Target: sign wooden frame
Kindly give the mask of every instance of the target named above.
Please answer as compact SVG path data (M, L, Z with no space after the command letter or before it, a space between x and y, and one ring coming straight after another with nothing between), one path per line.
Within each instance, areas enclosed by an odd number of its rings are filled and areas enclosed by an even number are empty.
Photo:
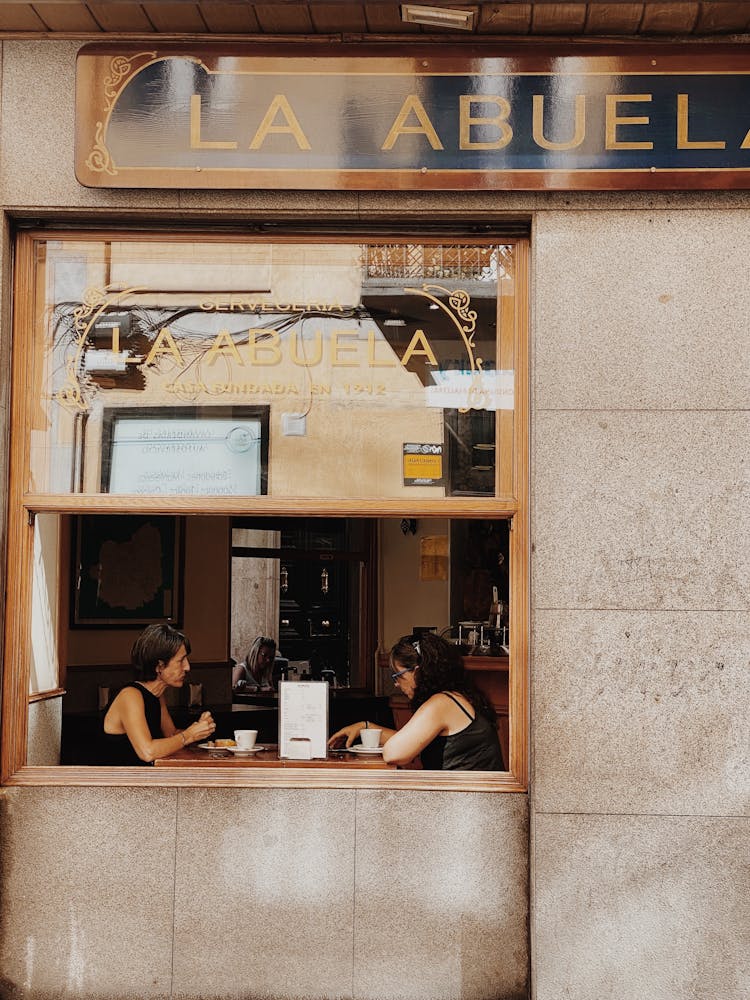
M448 47L437 45L285 45L158 44L154 46L99 43L82 47L77 59L76 176L86 186L108 188L399 190L588 190L723 189L750 188L750 55L744 46L721 43L672 46L659 43L520 46L495 42Z

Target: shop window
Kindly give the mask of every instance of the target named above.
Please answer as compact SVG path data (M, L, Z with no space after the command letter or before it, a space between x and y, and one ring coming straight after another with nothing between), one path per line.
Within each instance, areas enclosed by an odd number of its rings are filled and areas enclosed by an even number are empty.
M337 687L381 699L389 695L382 657L401 627L433 627L478 656L494 653L510 669L508 771L504 775L434 774L429 787L519 788L525 785L527 531L526 246L525 241L341 240L324 244L309 237L222 240L121 234L114 238L23 233L17 247L9 554L11 564L5 649L3 780L60 780L28 766L29 700L57 696L80 683L81 669L121 666L135 628L154 618L179 622L189 633L210 619L208 646L195 662L218 671L237 657L250 636L233 618L243 589L252 588L253 629L273 635L286 660ZM106 601L97 574L101 552L135 552L138 544L157 545L164 558L140 560L161 573L159 585L142 605L122 607L111 579ZM428 582L442 578L444 598L434 621L418 621L419 615L389 611L383 560L410 554ZM114 679L104 669L96 680L97 704ZM373 773L350 782L388 784L389 776ZM397 787L425 787L426 777L415 773ZM212 563L222 567L220 587L205 577ZM101 660L108 628L114 655Z

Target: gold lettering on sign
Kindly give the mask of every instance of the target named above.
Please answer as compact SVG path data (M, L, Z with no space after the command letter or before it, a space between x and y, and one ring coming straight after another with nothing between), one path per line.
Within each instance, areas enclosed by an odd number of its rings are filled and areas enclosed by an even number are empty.
M302 335L292 335L290 339L291 351L291 355L293 363L304 367L311 367L317 365L321 362L323 350L322 332L318 329L314 334L314 353L310 356L307 355L307 344Z
M544 95L536 93L533 97L533 112L532 127L533 139L539 147L549 150L563 151L573 149L580 145L584 141L586 128L585 115L585 95L576 95L575 102L575 122L573 138L566 142L554 142L547 139L544 134Z
M259 331L249 330L248 352L251 365L259 365L272 366L281 363L280 338L278 332L271 330ZM270 354L270 358L261 356Z
M161 355L167 354L172 356L179 365L184 367L184 361L172 335L169 328L165 327L160 330L148 355L145 360L144 365L147 366L154 363Z
M510 103L504 98L497 96L480 96L461 94L460 99L460 139L459 148L464 149L502 149L510 143L513 137L513 131L508 121L511 110ZM496 126L501 134L496 140L483 142L471 140L471 126L483 124ZM493 116L473 116L472 111L473 104L494 104L499 112Z
M392 149L398 137L403 134L422 134L427 138L433 150L440 150L444 148L419 97L415 93L407 96L381 148L384 151ZM414 114L419 124L415 125L407 125L406 122L411 114Z
M390 360L376 360L375 354L376 348L376 337L374 329L368 332L368 362L370 367L391 367L396 366L398 362L393 359L392 350L388 344L385 345L391 354Z
M214 364L220 355L229 355L240 367L245 365L228 330L225 329L218 332L206 356L206 364L210 366Z
M268 134L285 134L292 135L296 141L299 149L304 150L310 150L311 146L301 127L299 122L286 97L279 94L274 97L249 146L252 151L260 149ZM284 118L284 123L273 124L278 113Z
M231 141L205 140L201 139L201 97L197 94L192 94L190 101L190 149L238 149L238 143Z
M419 329L415 332L400 363L405 367L413 356L420 355L426 357L429 363L437 367L438 363L425 334L423 330Z
M346 344L338 342L343 338L351 337L358 338L358 332L356 331L334 331L331 333L332 361L332 366L341 367L358 367L358 362L349 360L340 360L340 354L357 352L357 344Z
M704 141L692 140L688 139L689 119L689 95L681 93L677 95L677 149L725 149L727 144L723 141Z
M650 103L652 99L652 94L607 94L605 98L605 149L610 150L616 150L653 149L653 141L622 141L617 139L616 133L618 125L647 125L651 122L649 116L618 116L618 107L619 103L635 103L639 102Z

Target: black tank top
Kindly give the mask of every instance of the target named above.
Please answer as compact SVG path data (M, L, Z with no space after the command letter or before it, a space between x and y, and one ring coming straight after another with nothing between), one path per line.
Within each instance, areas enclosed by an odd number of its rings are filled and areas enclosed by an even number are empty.
M148 766L148 763L139 758L126 734L109 734L104 731L104 719L114 699L113 697L102 716L101 730L102 742L102 764L113 766ZM139 691L143 697L145 718L152 738L156 739L163 738L163 733L161 727L161 704L160 699L147 689L137 682L131 682L123 686L117 694L126 689L132 687Z
M464 729L457 733L447 736L438 736L422 750L420 756L423 768L429 770L473 770L500 771L504 770L501 751L496 727L489 718L475 711L474 718L457 699L447 692L442 692L456 704L471 721Z

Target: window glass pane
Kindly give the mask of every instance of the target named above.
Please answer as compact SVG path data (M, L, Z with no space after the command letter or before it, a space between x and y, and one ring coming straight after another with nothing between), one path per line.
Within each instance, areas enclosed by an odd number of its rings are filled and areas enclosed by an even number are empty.
M34 561L31 606L31 635L29 693L34 694L55 689L59 683L59 668L57 642L60 620L60 516L56 514L39 514L36 518L36 529L34 535Z
M502 368L499 345L509 337L513 311L504 305L514 294L512 246L486 244L245 242L53 240L38 244L37 329L30 376L37 405L32 411L30 492L98 494L379 498L497 495L498 463L510 463L511 455L497 455L496 425L513 414L513 372Z

